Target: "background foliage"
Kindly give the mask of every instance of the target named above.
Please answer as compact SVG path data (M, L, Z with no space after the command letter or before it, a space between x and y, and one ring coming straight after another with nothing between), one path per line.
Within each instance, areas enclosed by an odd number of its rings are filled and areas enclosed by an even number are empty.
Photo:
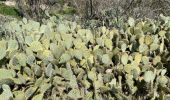
M126 19L130 16L132 16L135 18L143 18L145 17L155 19L155 18L159 18L159 16L161 13L167 16L170 14L170 1L168 0L15 0L9 0L11 1L15 1L16 3L16 7L19 11L21 16L23 16L27 18L32 18L35 20L39 20L46 16L45 14L45 10L47 10L51 12L49 13L54 15L59 14L75 14L84 19L97 19L99 20L111 18L118 18L122 16ZM2 0L5 1L7 0Z

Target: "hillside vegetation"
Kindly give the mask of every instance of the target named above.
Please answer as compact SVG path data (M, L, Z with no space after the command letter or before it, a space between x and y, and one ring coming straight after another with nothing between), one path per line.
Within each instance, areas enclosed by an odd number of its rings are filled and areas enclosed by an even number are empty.
M45 0L18 0L15 4L19 4L11 10L5 10L5 13L1 13L0 18L1 19L0 24L0 100L169 100L170 98L170 16L168 16L168 8L164 8L149 15L153 9L149 4L154 4L158 3L157 0L148 0L148 6L146 6L146 0L131 0L122 2L114 0L119 5L112 9L107 10L111 5L116 3L106 0L105 4L104 1L93 0L93 2L87 0L84 10L79 8L82 4L83 1L71 0L72 1L64 0L49 0L49 3ZM142 12L140 7L148 7L150 6L152 9L146 11L146 15ZM131 5L124 8L120 8L126 3ZM170 1L165 0L162 5L166 3L166 7ZM135 13L134 9L138 8L140 13ZM14 17L15 14L13 9L17 12L18 17ZM128 7L127 13L123 11L127 7ZM87 6L92 7L91 9L86 9ZM4 7L3 3L0 7ZM164 0L159 0L160 3ZM110 5L106 6L108 2ZM136 5L140 3L142 5ZM40 4L41 6L35 5ZM58 9L53 8L58 7Z

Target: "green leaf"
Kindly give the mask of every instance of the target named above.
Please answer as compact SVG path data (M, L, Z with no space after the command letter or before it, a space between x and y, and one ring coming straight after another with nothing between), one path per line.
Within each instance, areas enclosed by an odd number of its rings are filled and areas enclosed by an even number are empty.
M12 51L17 50L19 46L18 47L18 42L15 40L10 39L8 42L8 46L7 51Z
M4 58L6 55L6 49L2 48L0 48L0 60Z
M161 74L163 76L166 74L167 70L166 69L162 69Z
M48 29L47 25L41 25L40 29L40 33L43 33L48 32Z
M95 81L97 79L96 72L92 70L93 71L89 71L88 74L88 78L93 81Z
M86 43L88 43L90 41L92 44L93 42L94 38L93 40L93 35L91 31L92 30L86 30Z
M81 50L74 50L74 57L80 60L82 60L83 56L83 51Z
M123 52L125 52L127 47L125 43L124 42L121 46L122 53Z
M62 23L59 23L58 28L57 26L57 31L62 34L65 33L67 33L69 31L69 27Z
M28 48L27 46L26 51L27 56L32 55L30 56L34 56L34 54L31 48L29 46Z
M170 18L168 17L170 16L165 16L162 14L160 14L160 17L164 22L166 25L168 23Z
M76 28L77 27L77 23L76 22L72 22L70 28L71 26L71 30L73 33Z
M148 46L144 44L143 44L139 46L139 52L141 53L146 51L147 49L148 51Z
M88 58L87 62L90 64L93 64L94 62L94 56L91 54ZM86 60L82 60L83 65L85 62L86 64Z
M166 87L167 82L168 84L168 78L167 80L166 76L159 76L157 79L160 85L164 87Z
M73 45L73 39L72 34L63 34L61 35L63 40L64 40L64 44L67 49L71 48Z
M163 100L170 100L170 95L164 95L163 98Z
M40 87L43 83L44 85L45 80L44 80L43 76L39 78L35 81L35 82L34 86L36 87Z
M24 73L28 75L29 76L31 76L33 74L32 70L28 67L24 67L23 69Z
M43 49L42 44L38 41L34 41L30 44L30 48L35 52L42 51Z
M47 61L53 61L54 59L52 52L49 50L45 50L41 53L43 54L39 54L43 57L41 58L44 62L44 60Z
M33 38L30 36L26 36L25 39L25 43L30 46L33 41Z
M87 93L84 98L86 99L84 100L92 100L93 96L94 93L92 92L87 92Z
M15 93L14 91L15 99L13 100L26 100L25 93L22 91L16 91Z
M133 69L132 65L130 64L126 64L124 67L125 72L129 73L130 74L132 69Z
M128 22L128 23L131 27L135 25L135 20L133 18L129 17Z
M164 45L165 45L163 41L160 45L160 52L162 53L164 50Z
M108 54L104 54L102 57L102 63L106 64L107 65L108 65L112 63L112 61Z
M40 87L40 91L43 95L51 86L51 84L47 83L43 83Z
M32 31L39 31L40 25L40 23L32 20L29 20L29 25L32 29Z
M160 56L156 56L153 60L153 65L155 65L160 62L161 62L161 57Z
M76 49L85 49L86 48L85 43L86 42L84 42L79 38L76 39L75 38L73 42Z
M114 78L111 80L112 81L108 83L112 86L116 86L116 78Z
M58 63L65 63L69 61L70 59L71 61L71 56L67 53L63 53L65 54L62 54L60 58L60 62Z
M3 84L2 87L3 91L1 95L0 93L0 99L7 100L9 100L13 98L13 95L9 86L5 84Z
M101 89L99 88L102 87L103 84L98 80L94 81L94 86L95 90Z
M73 89L68 93L68 97L69 97L75 100L82 98L81 94L80 96L80 91L77 89Z
M127 53L123 53L121 57L121 60L122 64L126 65L128 62L128 54Z
M26 61L29 65L33 65L35 60L35 56L33 55L28 55L26 60L28 61Z
M101 38L97 38L96 41L98 45L103 46L104 46L104 40Z
M71 74L70 78L70 82L69 83L72 88L78 88L77 79L75 75Z
M110 49L111 51L113 47L112 44L113 46L113 44L111 40L109 39L105 39L105 43L104 41L106 47Z
M0 48L2 48L6 49L6 41L5 40L1 40L0 43Z
M56 59L59 59L64 52L65 51L63 47L60 45L54 44L56 43L51 43L50 45L50 49Z
M20 65L22 66L26 66L27 58L27 57L24 53L20 53L16 55L16 59L17 58Z
M141 71L139 64L134 61L131 63L131 64L133 68L132 70L135 70L134 73L135 71L135 74L139 75Z
M36 91L37 89L37 87L30 87L25 91L25 95L28 100Z
M152 36L148 35L146 35L144 40L146 45L150 45L153 41L153 40Z
M145 56L143 56L142 59L143 64L145 65L149 64L149 57Z
M108 29L104 26L100 28L102 29L101 30L103 34L105 34L107 30Z
M77 80L75 75L74 75L70 65L70 63L66 63L67 71L68 71L67 74L69 77L70 82L69 83L72 88L78 88Z
M134 61L138 64L140 63L142 58L142 54L138 53L137 54L136 52Z
M32 100L43 100L43 94L41 94L43 93L39 94L33 97Z
M36 65L34 65L34 69L33 69L36 76L41 76L42 75L42 71L40 66Z
M159 45L155 43L152 43L150 46L150 51L154 51L158 49L159 47Z
M143 36L139 38L139 43L140 45L144 44L144 41L145 37Z
M6 55L6 41L5 40L1 40L0 43L0 60L3 59Z
M19 85L24 84L26 84L27 79L25 78L26 77L20 74L17 75L18 77L19 78L15 78L13 79L15 84Z
M144 74L144 80L149 83L149 82L153 82L153 81L155 78L155 76L153 72L151 71L146 71Z
M158 33L160 35L158 36L164 37L166 32L166 31L163 30Z
M27 19L24 17L22 21L23 21L24 24L27 24Z
M0 69L0 81L3 79L12 79L15 75L15 73L11 70L4 69Z
M53 73L53 67L51 63L50 62L47 66L47 69L46 67L45 72L46 76L51 77Z
M50 39L43 39L42 42L42 44L45 48L46 49L48 50L50 46Z

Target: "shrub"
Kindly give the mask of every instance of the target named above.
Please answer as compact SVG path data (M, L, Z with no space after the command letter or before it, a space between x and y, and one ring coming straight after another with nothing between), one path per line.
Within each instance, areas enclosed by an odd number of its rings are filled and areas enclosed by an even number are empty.
M18 10L14 7L10 7L3 4L0 4L0 14L13 16L18 17L19 15L19 14Z

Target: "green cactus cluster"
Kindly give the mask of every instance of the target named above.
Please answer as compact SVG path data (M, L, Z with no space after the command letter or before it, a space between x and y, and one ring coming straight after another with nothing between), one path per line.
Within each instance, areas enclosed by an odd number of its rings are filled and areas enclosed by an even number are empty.
M54 16L46 20L43 24L24 18L21 20L15 20L4 24L1 32L0 45L0 92L0 99L7 100L11 99L16 100L41 100L45 99L50 100L156 100L170 100L170 78L169 74L170 68L170 18L165 16L161 15L159 20L155 21L150 19L138 20L131 18L126 22L124 22L121 29L109 28L103 26L92 29L84 29L81 25L71 21L58 19Z

